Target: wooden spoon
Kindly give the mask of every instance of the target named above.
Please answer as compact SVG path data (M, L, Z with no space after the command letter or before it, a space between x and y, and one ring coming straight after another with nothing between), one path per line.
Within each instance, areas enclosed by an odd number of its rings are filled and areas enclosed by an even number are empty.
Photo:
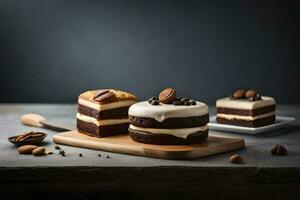
M67 131L76 129L75 127L69 124L66 124L54 121L47 120L47 119L40 115L35 113L30 113L23 115L20 119L23 124L29 126L44 128L45 128L58 131Z

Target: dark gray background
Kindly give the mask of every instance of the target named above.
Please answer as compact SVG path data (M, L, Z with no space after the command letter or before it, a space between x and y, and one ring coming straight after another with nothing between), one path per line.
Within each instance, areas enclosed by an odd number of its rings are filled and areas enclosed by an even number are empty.
M133 92L142 99L157 94L163 87L174 87L181 96L187 96L213 104L216 98L228 95L236 88L245 87L255 88L264 95L274 96L278 103L300 103L299 82L300 75L299 64L300 33L299 26L299 3L292 1L187 1L180 0L166 1L80 1L0 0L0 66L1 102L75 102L78 94L88 89L101 88L117 88Z

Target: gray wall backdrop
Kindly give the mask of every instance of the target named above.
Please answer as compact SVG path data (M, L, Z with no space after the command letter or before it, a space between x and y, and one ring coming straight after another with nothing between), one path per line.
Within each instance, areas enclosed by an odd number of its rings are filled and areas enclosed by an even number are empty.
M0 66L1 102L75 102L78 94L88 89L103 88L118 88L132 92L144 99L158 93L163 87L174 87L181 96L188 96L212 104L219 97L230 94L235 88L246 87L255 88L263 94L276 97L278 103L300 103L299 82L300 75L299 64L300 33L299 26L299 1L194 1L173 0L167 1L141 1L110 0L104 1L28 0L24 1L14 0L0 0Z

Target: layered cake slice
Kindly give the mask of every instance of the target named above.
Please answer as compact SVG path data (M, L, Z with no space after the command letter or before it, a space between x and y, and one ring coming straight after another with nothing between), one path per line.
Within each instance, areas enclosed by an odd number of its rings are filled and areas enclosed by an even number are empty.
M129 130L130 135L133 140L142 143L164 145L191 144L205 142L208 136L208 128L207 124L209 120L208 107L206 104L186 98L181 98L177 97L174 89L168 88L160 93L159 98L153 97L147 101L137 103L131 106L129 110L129 119L130 123Z
M232 96L220 99L218 99L216 103L217 113L217 117L216 119L218 123L234 125L249 127L258 127L273 124L275 121L275 115L276 103L273 97L261 96L253 90L247 90L249 91L241 90L236 90Z
M132 94L118 90L112 89L106 89L100 90L88 91L81 94L78 98L78 110L76 118L77 118L77 127L79 132L92 136L97 137L104 137L113 135L120 134L128 133L129 120L128 119L128 110L131 105L137 102L137 98Z

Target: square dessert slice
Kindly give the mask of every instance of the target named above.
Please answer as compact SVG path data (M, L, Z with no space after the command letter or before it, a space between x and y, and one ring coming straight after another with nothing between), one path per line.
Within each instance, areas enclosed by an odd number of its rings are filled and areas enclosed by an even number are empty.
M275 115L276 103L273 97L262 96L262 97L255 92L251 95L245 95L250 92L245 92L235 96L218 99L216 103L217 113L217 119L216 119L218 123L234 125L249 127L257 127L264 126L275 123Z
M129 107L137 101L137 98L132 94L118 90L112 89L106 89L102 90L98 90L88 91L81 94L78 98L78 111L76 116L77 120L77 125L78 131L86 134L91 136L100 137L104 137L113 135L120 134L128 133L129 120L128 119L128 111Z

